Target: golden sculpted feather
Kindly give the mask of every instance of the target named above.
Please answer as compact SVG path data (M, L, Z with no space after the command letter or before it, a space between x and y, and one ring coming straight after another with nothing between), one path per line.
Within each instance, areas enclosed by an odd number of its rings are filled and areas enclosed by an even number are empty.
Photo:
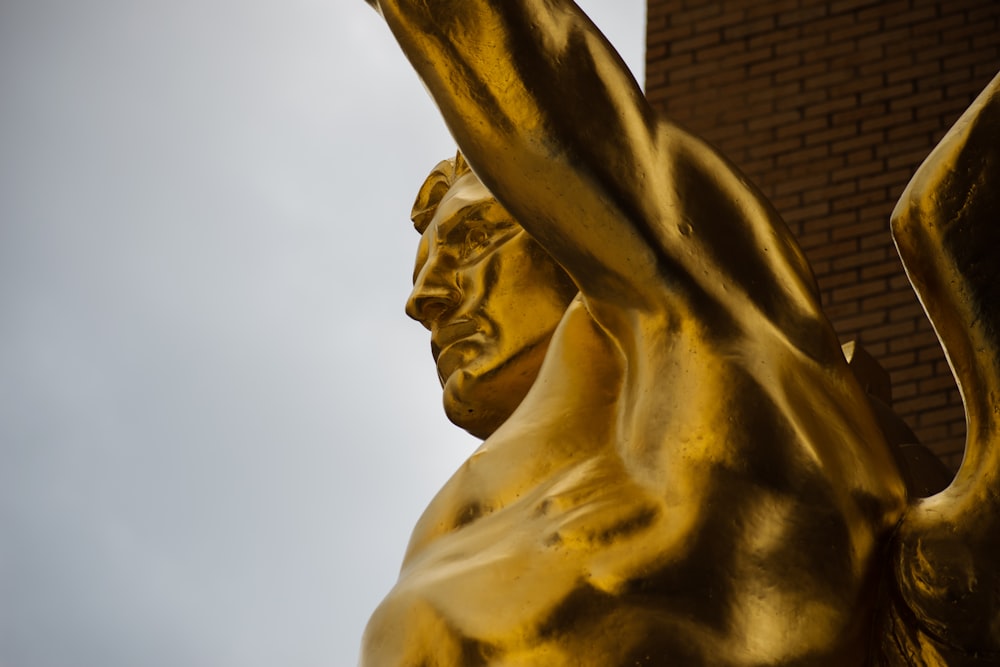
M729 162L700 140L654 113L614 50L571 0L371 0L433 96L462 153L440 164L421 187L412 217L421 235L408 314L428 327L449 419L485 441L433 500L414 530L398 582L368 623L361 660L364 667L482 665L511 667L981 665L1000 664L1000 456L997 440L1000 370L1000 78L992 84L918 172L894 214L893 231L912 280L946 348L966 401L970 433L965 460L953 484L931 498L920 498L882 416L859 383L822 311L809 265L775 211Z

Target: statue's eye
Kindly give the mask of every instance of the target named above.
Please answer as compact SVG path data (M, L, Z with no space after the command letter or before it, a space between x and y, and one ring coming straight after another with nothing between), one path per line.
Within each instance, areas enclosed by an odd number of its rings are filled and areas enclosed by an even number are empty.
M473 255L487 245L489 241L489 236L486 230L478 226L469 229L466 235L464 247L464 253L466 257Z

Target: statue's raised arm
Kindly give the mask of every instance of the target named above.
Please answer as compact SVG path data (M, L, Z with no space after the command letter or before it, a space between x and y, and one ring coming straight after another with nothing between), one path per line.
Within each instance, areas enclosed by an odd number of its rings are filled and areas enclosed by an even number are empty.
M664 298L674 300L678 312L723 310L748 316L735 326L759 327L758 315L780 327L811 354L822 356L837 348L829 330L821 326L814 283L806 263L772 209L721 155L654 113L619 55L571 0L377 0L380 11L434 99L465 157L487 188L575 279L600 319L600 301L662 310Z

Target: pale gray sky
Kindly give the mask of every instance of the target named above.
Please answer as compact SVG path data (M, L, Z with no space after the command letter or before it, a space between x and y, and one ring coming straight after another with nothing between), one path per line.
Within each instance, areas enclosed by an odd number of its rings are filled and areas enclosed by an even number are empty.
M443 417L426 331L403 315L417 237L407 220L412 197L430 166L454 150L435 111L379 19L361 0L87 0L1 0L0 5L0 667L224 667L352 665L367 616L392 585L411 527L435 491L476 445ZM580 0L637 72L642 61L644 8L642 0Z

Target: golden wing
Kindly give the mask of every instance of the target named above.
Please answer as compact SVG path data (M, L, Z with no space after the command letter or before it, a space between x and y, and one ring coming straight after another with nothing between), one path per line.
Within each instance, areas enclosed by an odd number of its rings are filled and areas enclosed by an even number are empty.
M952 485L933 497L915 500L906 512L893 545L891 569L895 585L893 607L885 646L890 664L950 665L1000 664L1000 75L996 76L916 172L892 215L893 236L910 280L936 330L957 381L965 405L968 433L964 459Z

